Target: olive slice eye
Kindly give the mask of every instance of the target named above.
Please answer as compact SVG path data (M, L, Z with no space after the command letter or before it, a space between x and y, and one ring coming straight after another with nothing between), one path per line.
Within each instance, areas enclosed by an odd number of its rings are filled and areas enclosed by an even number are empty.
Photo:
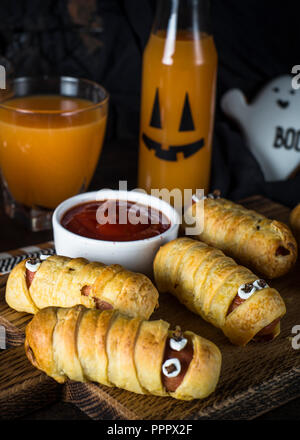
M251 283L247 283L242 285L238 288L238 295L241 299L245 300L249 298L255 293L256 289L256 287Z

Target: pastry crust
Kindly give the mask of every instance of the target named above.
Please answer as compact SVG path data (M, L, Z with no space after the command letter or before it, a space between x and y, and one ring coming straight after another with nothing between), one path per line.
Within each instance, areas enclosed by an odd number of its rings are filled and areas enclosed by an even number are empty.
M43 261L36 272L29 288L26 283L26 259L18 264L9 275L6 288L6 300L9 306L19 311L35 314L39 310L49 306L66 307L71 307L78 304L82 304L88 308L99 308L99 302L103 301L113 308L132 316L138 316L148 319L158 304L158 292L152 283L145 275L131 272L118 265L106 266L102 263L90 262L83 258L70 258L54 255ZM84 294L82 290L86 285L91 287L89 294Z
M240 286L247 283L252 283L259 278L245 267L237 265L233 259L225 256L223 252L198 241L189 238L183 237L163 245L158 252L154 261L154 274L157 286L160 292L169 292L176 296L185 306L206 320L222 330L232 343L239 345L246 345L258 332L278 318L282 317L286 311L284 302L276 290L269 287L257 291L232 312L228 314L229 308L237 293ZM274 338L279 332L279 326L277 326Z
M161 320L148 322L138 318L131 318L113 310L102 311L98 310L90 310L80 305L66 309L51 307L39 311L28 325L26 331L25 350L30 361L38 368L62 384L68 379L79 381L92 381L111 386L117 386L141 394L153 394L161 396L170 396L177 399L188 400L206 397L213 392L219 379L221 364L221 354L218 348L211 342L191 332L185 332L184 336L193 342L193 355L186 373L181 383L175 392L169 392L164 386L162 380L162 368L163 356L167 339L170 335L169 324Z
M300 202L292 211L290 215L290 221L291 227L294 233L299 245L300 245Z
M249 210L238 204L222 198L207 198L202 201L204 208L204 225L202 233L193 237L221 250L227 255L234 258L242 264L262 274L268 278L275 278L286 274L294 264L297 258L297 243L289 228L285 224L278 221L269 219L253 210ZM186 218L186 226L190 225L195 217L200 202L192 204L185 214Z

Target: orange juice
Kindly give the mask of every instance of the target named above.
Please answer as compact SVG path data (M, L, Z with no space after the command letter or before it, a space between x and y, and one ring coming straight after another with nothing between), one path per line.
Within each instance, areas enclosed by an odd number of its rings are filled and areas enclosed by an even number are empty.
M149 192L152 188L166 188L170 190L174 188L195 190L203 187L206 191L209 185L214 108L217 59L213 38L207 35L201 35L197 40L187 31L178 31L173 46L168 43L164 32L152 33L144 54L143 63L139 167L139 187L144 188Z
M53 209L63 200L87 188L94 172L101 151L106 125L106 114L102 108L92 107L93 103L87 100L56 95L32 95L24 97L11 99L5 102L5 108L0 108L0 161L2 176L11 194L16 201L29 207L38 206Z

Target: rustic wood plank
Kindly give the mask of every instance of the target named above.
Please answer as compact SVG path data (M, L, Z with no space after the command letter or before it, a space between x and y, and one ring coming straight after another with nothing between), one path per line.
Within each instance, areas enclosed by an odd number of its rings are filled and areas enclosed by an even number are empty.
M48 404L57 401L61 398L62 387L53 380L32 366L26 357L23 346L0 352L0 420L15 418L28 413Z
M75 404L94 419L200 419L251 419L300 395L300 362L299 351L293 349L291 343L293 325L299 325L300 295L300 264L299 259L294 269L287 276L272 281L271 285L279 290L287 305L287 313L282 322L282 330L280 336L270 343L257 344L251 343L245 348L233 346L221 332L185 308L172 295L164 294L160 296L160 309L153 315L152 319L162 318L170 322L173 327L179 323L184 330L189 329L210 339L220 347L223 357L223 362L220 382L215 393L203 401L182 402L174 399L151 396L143 396L117 389L91 384L68 382L64 388L64 400ZM0 323L4 324L8 330L11 345L22 343L23 331L29 315L17 313L8 308L3 300L4 292L3 287L0 291ZM289 209L257 196L241 201L246 206L282 221L288 221ZM25 379L25 382L36 375L46 377L29 365L23 354L23 360L27 366L24 371L17 373L16 378L17 386ZM20 347L13 350L7 350L12 358L16 352L17 360L24 348ZM14 387L14 379L11 383L12 394ZM0 406L2 397L0 380ZM0 379L1 375L1 353L0 362Z

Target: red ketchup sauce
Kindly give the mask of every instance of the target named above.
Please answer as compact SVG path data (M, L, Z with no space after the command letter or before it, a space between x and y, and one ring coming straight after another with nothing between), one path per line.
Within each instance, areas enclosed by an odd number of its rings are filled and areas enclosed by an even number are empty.
M77 205L68 210L63 216L61 220L62 226L75 234L94 239L109 241L134 241L153 237L161 234L170 228L171 224L170 221L162 212L155 209L135 202L116 200L106 200L102 201L93 201Z

